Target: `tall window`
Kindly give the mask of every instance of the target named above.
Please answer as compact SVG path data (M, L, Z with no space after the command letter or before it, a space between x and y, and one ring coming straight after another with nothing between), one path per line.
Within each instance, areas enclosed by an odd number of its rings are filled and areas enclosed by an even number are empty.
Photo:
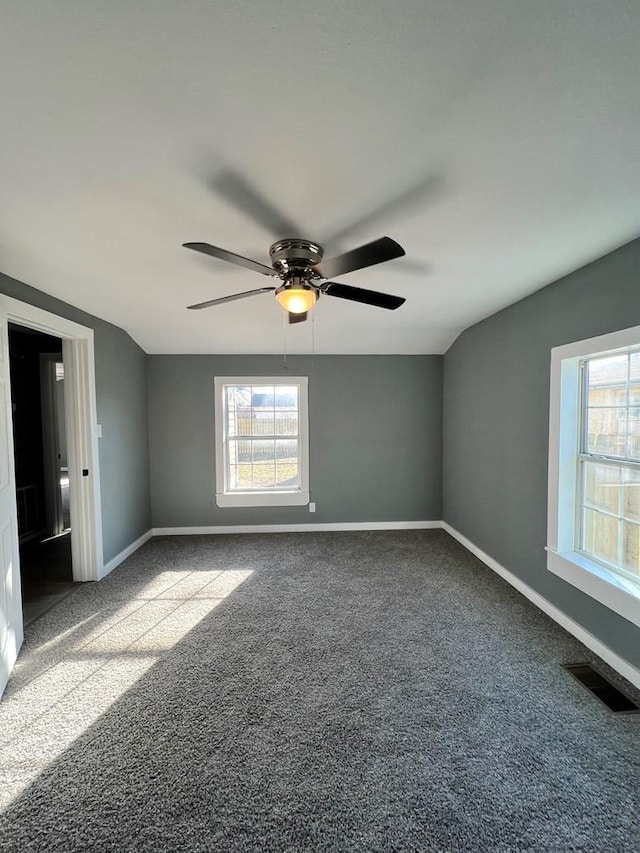
M640 627L640 326L555 348L552 352L551 373L547 568Z
M306 505L309 501L308 468L308 414L306 377L217 377L215 381L216 443L216 499L220 507Z
M640 583L640 351L636 351L585 360L582 365L584 381L582 415L580 548L583 552L630 579Z

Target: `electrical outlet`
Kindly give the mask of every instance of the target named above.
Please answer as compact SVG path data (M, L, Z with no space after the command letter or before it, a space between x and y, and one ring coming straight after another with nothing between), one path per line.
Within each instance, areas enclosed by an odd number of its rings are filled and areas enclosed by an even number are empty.
M314 513L316 510L316 506L315 502L310 502L309 505L309 512Z

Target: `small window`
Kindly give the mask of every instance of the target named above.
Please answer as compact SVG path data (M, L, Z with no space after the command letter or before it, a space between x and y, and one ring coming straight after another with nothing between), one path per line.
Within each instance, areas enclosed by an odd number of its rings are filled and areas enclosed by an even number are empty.
M552 349L549 449L548 569L635 624L640 626L640 326Z
M307 377L215 377L216 472L216 503L220 507L306 505L309 501L308 466L308 428Z

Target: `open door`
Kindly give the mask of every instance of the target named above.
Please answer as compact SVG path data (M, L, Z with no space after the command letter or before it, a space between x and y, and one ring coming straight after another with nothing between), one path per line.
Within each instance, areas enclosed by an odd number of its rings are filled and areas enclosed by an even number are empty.
M13 445L8 340L8 323L6 311L0 307L0 696L4 690L23 640L23 627L19 564L17 512L14 476Z

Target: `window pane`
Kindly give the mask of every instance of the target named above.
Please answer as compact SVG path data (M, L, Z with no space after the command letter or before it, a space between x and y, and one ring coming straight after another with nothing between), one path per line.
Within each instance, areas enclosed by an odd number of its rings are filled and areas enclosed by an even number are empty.
M603 515L591 509L585 509L583 516L583 550L597 558L613 566L618 566L618 546L619 522L617 518Z
M251 389L246 386L227 386L227 404L229 409L233 408L237 410L250 409L251 405Z
M606 408L589 408L587 414L587 451L591 453L599 453L604 455L625 456L627 447L627 427L626 408Z
M279 462L286 461L292 461L297 460L297 442L294 440L276 440L276 457Z
M625 518L633 521L640 522L640 471L630 470L624 471L624 483L623 514Z
M622 472L620 468L607 465L601 465L589 462L584 462L584 503L589 506L619 515L620 509L620 497L622 489Z
M275 424L274 435L298 435L298 416L297 412L287 412L277 411L275 418Z
M298 390L297 386L279 386L276 388L275 399L275 405L277 409L298 409Z
M627 386L625 381L625 385L589 386L588 401L589 406L593 407L610 406L625 406L627 401Z
M628 410L628 457L640 460L640 408L635 407Z
M243 463L233 467L230 472L230 481L232 489L239 489L243 490L251 487L252 475L252 468L251 463Z
M275 465L273 461L266 462L254 463L253 468L253 473L252 488L260 490L273 489L275 482Z
M229 442L229 462L247 463L251 463L251 454L252 452L251 441L244 440L234 440Z
M631 572L640 578L640 525L624 522L623 525L623 546L622 567Z
M252 386L252 405L254 409L273 409L274 403L274 386Z
M257 440L252 443L252 460L254 463L259 462L268 462L272 463L275 461L274 454L274 440Z
M229 418L229 436L247 436L251 434L251 413L250 409L245 411L236 411L234 416L231 412Z
M297 460L286 462L278 462L276 468L276 482L278 487L287 488L297 488L299 485L299 476Z
M252 429L254 435L268 435L270 436L274 434L274 415L272 410L263 411L254 409L252 421Z
M626 405L627 400L628 356L624 354L598 359L593 359L588 362L588 370L589 406L599 406Z
M226 397L226 408L227 424L226 422L227 429L230 435L237 435L237 408L235 398L235 388L227 387L225 391Z

